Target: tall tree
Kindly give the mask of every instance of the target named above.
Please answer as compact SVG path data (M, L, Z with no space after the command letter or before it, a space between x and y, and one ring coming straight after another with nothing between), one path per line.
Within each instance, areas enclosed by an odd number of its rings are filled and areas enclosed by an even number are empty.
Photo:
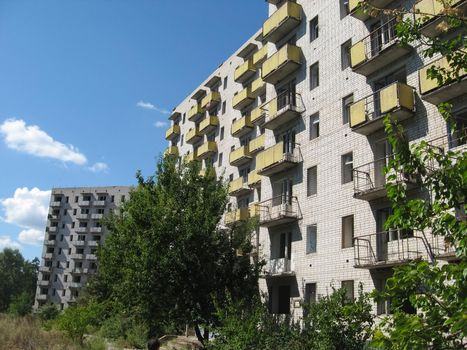
M177 165L174 159L166 158L159 162L156 175L145 179L138 173L138 185L117 214L111 217L107 224L110 234L99 253L99 270L90 288L90 295L101 301L111 300L112 306L126 315L136 315L149 325L152 335L171 325L181 328L186 324L194 325L202 341L208 336L200 334L200 325L211 326L216 320L213 299L222 302L228 293L234 298L249 298L257 293L259 266L252 264L248 255L237 256L236 252L240 247L246 254L251 248L249 236L252 228L248 223L230 228L221 225L221 219L228 200L226 186L208 171L206 176L201 176L199 165L195 163Z

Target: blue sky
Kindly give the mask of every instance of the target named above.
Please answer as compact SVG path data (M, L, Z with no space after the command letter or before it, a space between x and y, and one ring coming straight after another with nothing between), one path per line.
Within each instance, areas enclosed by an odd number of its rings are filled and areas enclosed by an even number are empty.
M156 159L167 145L164 139L168 112L172 109L248 38L258 30L267 16L267 2L259 0L17 0L0 0L0 250L5 246L17 246L28 259L41 255L41 244L50 188L61 187L135 184L135 171L140 168L146 176L153 172Z

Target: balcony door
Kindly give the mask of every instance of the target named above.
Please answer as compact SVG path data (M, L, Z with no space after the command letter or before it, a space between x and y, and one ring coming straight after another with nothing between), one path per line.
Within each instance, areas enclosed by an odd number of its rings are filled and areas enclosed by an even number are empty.
M289 260L291 260L291 248L292 234L293 233L290 232L286 233L281 233L279 239L279 253L278 258L281 259L285 258Z
M380 53L395 37L395 19L389 19L386 17L382 17L381 21L374 24L370 27L371 35L370 33L371 51L371 57L374 57Z
M377 218L376 222L377 226L376 245L376 258L375 256L377 262L382 261L388 261L388 247L389 235L391 234L385 231L384 225L386 221L391 214L391 208L385 208L377 211Z
M278 111L286 107L291 106L296 106L296 82L297 81L293 80L280 87L276 90L277 96L277 109Z
M290 314L290 293L291 295L290 289L291 289L290 285L284 285L278 287L278 313L281 314Z
M374 184L375 188L383 188L386 183L386 177L384 171L385 167L387 166L389 161L389 157L392 152L391 147L387 139L379 141L375 144L374 156L375 160L374 165Z
M292 204L293 188L293 183L292 179L284 179L283 181L282 179L281 199L281 204Z
M295 147L295 145L296 133L294 129L286 131L284 134L283 133L281 138L283 143L283 153L286 154L293 154L293 151Z

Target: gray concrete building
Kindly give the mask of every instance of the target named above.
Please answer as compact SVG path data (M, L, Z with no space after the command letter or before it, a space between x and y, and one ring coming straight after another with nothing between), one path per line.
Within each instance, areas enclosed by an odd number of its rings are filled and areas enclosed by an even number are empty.
M465 75L457 82L442 86L427 77L427 70L431 65L446 66L443 57L424 58L420 53L424 48L421 42L411 46L400 46L395 33L396 19L385 15L370 18L359 9L357 0L268 0L269 16L261 29L230 57L174 109L170 119L172 123L166 134L169 145L166 154L180 157L182 161L201 161L204 168L212 166L218 175L225 174L230 181L231 202L223 219L226 225L253 216L259 217L258 246L257 252L267 263L259 286L268 296L271 313L302 315L302 300L311 302L339 287L347 288L349 296L354 296L361 282L365 291L384 288L386 279L392 274L392 267L420 257L428 258L427 243L439 259L450 259L454 249L427 233L427 239L419 232L384 231L384 223L392 209L384 188L386 180L383 169L392 153L381 123L387 113L402 123L411 142L427 140L444 149L463 147L457 140L467 125L467 92ZM410 1L368 1L382 8L403 8L410 11L413 6L433 15L422 27L424 35L442 35L435 30L439 11L434 0ZM459 128L458 134L451 132L435 105L445 101L453 102L453 113ZM374 305L377 314L388 313L388 305L383 302ZM412 187L412 178L399 173L400 180ZM465 13L466 1L454 1ZM413 196L421 190L413 188Z
M119 186L106 187L56 188L52 190L41 262L39 269L35 305L36 309L42 305L48 303L59 305L61 309L65 308L75 301L88 279L97 270L97 258L95 254L98 246L104 242L107 231L100 221L111 211L118 210L119 206L128 198L131 187Z

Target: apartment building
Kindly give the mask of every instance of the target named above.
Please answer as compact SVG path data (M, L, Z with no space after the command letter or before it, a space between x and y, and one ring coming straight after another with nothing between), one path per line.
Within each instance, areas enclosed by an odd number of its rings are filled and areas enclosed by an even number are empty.
M258 254L267 261L259 286L268 296L271 313L302 315L302 300L312 302L336 288L345 287L350 297L355 295L361 282L365 291L383 288L394 267L416 258L428 258L427 243L438 258L448 260L453 257L452 249L438 239L413 231L384 231L384 224L392 209L384 188L386 179L383 170L391 153L383 128L383 117L388 114L403 124L410 142L429 140L442 148L462 147L437 110L436 104L450 100L461 133L467 124L467 88L465 76L458 82L443 86L427 77L427 69L432 65L447 65L441 56L428 61L420 55L422 45L401 46L395 34L396 19L384 16L370 17L361 11L356 0L268 0L269 16L261 29L219 67L191 94L176 107L170 117L172 124L165 135L170 144L165 155L178 156L182 161L201 161L204 169L212 169L228 178L231 200L224 219L226 225L255 216L259 218ZM435 16L422 27L425 36L452 35L437 31L439 9L436 0L408 1L377 0L368 2L384 8L418 8ZM400 180L413 187L413 196L421 192L407 175L399 174ZM382 302L374 306L376 314L388 313L388 305ZM454 5L466 11L466 1L459 1Z
M106 229L101 222L104 216L117 209L129 196L130 187L117 186L113 187L56 188L52 190L50 205L45 236L41 263L39 271L34 309L46 303L59 304L61 309L65 308L75 301L91 275L96 272L97 266L96 250L105 240L107 233Z

